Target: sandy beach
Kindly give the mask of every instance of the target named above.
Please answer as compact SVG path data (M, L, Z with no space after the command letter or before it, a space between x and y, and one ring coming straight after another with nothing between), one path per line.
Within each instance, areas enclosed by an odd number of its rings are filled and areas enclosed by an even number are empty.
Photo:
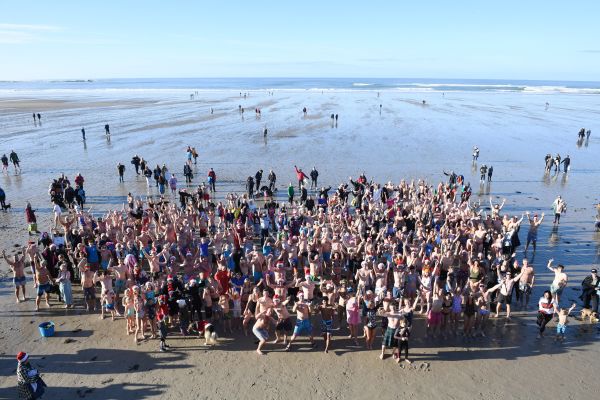
M578 301L581 281L600 260L600 235L593 226L599 196L600 96L577 94L452 92L336 91L251 91L246 99L234 91L202 91L192 100L182 91L24 95L17 93L0 97L0 154L15 150L21 159L22 173L0 176L0 184L13 208L0 216L0 248L11 254L28 240L23 211L28 200L37 211L39 230L48 231L52 218L47 185L62 173L73 179L78 172L86 178L87 204L97 216L110 209L121 209L129 191L139 197L158 193L134 173L130 160L135 153L147 159L151 167L165 163L182 183L186 146L195 146L199 153L193 184L205 182L208 168L216 169L218 200L230 191L243 192L245 178L260 169L276 171L280 193L295 179L294 164L309 171L314 165L320 170L320 185L336 185L362 173L379 182L424 179L435 184L446 179L443 170L463 174L473 187L473 200L486 204L507 199L505 211L518 216L527 211L549 215L540 229L537 253L531 261L536 271L536 284L529 311L517 310L511 323L492 319L487 338L467 339L457 336L446 341L425 339L425 318L417 317L411 345L412 365L400 367L390 357L380 361L377 349L369 351L347 339L347 330L336 331L329 355L301 340L293 353L285 353L282 346L266 346L267 356L257 357L253 337L221 334L218 345L208 349L197 339L169 335L172 351L159 354L156 341L148 340L135 346L125 333L125 321L99 320L99 314L86 314L79 288L75 291L76 309L65 311L53 296L52 308L35 312L32 300L15 305L9 266L0 260L0 399L15 399L15 353L26 350L49 386L46 399L161 399L302 398L351 399L377 395L381 398L580 399L596 396L600 352L598 328L573 318L565 343L536 339L535 304L554 276L544 267L550 257L565 265L570 278L564 301ZM548 153L570 155L572 161L570 173L544 175L544 156ZM570 206L558 229L551 228L551 203L560 193ZM479 165L495 166L492 184L479 185ZM51 320L56 324L56 337L40 338L37 324ZM582 127L593 130L589 139L577 144L577 131ZM125 183L119 184L116 163L126 164ZM482 151L477 165L471 163L471 148L476 144ZM33 125L32 112L42 113L42 125ZM112 134L108 142L102 128L109 122ZM27 286L29 298L35 292L29 275ZM340 115L337 124L330 120L331 113ZM81 140L81 127L86 129L87 141ZM261 108L260 118L253 110Z

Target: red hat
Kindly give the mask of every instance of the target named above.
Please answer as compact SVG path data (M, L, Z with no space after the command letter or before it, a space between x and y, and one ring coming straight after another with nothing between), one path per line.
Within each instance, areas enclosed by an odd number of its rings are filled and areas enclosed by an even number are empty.
M29 357L27 353L23 352L19 352L16 357L18 361L19 362L23 362L27 361L28 357Z
M277 294L276 293L273 297L273 299L278 299L281 297Z
M167 280L173 280L173 276L169 274L167 277Z

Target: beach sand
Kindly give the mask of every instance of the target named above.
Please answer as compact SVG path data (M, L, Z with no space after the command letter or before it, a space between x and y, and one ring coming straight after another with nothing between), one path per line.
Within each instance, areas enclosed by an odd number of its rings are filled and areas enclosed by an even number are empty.
M308 170L316 165L323 183L335 185L363 172L379 181L424 178L436 183L444 178L442 169L464 174L474 187L473 199L485 202L507 198L506 210L519 215L524 211L551 213L550 204L560 193L570 206L557 231L552 229L550 214L540 229L538 251L533 261L537 284L531 303L532 310L552 278L544 266L550 257L566 265L571 281L564 298L576 301L580 281L598 261L600 238L593 228L600 176L597 162L599 129L600 99L596 96L560 94L480 93L383 93L380 99L372 92L275 92L274 97L255 91L245 100L226 92L207 93L194 102L175 95L162 97L135 95L110 98L27 98L9 97L0 99L0 153L15 150L22 161L23 175L0 176L0 182L14 208L8 214L0 213L0 248L12 252L27 241L23 212L27 200L37 209L40 230L49 230L50 210L47 192L49 181L63 172L72 179L77 172L84 174L88 203L95 212L120 207L129 191L137 195L147 195L144 179L135 177L129 160L136 153L148 160L151 166L165 163L181 180L186 145L194 145L200 154L194 184L202 182L210 166L216 169L218 195L241 190L246 177L260 168L276 170L280 190L294 180L293 164ZM0 291L0 399L16 398L15 353L26 350L48 384L47 399L143 399L316 398L343 399L376 396L383 398L479 398L483 399L532 398L582 399L596 395L600 351L598 329L573 319L565 344L554 343L550 337L556 324L550 323L547 339L536 341L535 312L517 312L509 326L503 320L491 321L487 338L474 339L424 340L424 318L418 318L411 342L412 366L399 367L390 357L380 362L378 350L367 351L345 338L346 330L335 332L330 354L309 347L305 339L289 354L280 346L266 345L267 356L257 356L252 338L222 335L218 345L208 350L199 340L170 335L171 352L159 354L157 340L136 345L125 333L125 321L100 320L98 314L87 315L82 309L81 295L76 293L77 309L65 311L54 300L52 308L35 313L33 301L15 305L7 264L2 261ZM572 156L571 173L543 176L543 156L558 153ZM494 181L489 185L478 185L478 167L483 163L494 166ZM50 319L56 324L57 336L41 339L36 325ZM592 139L577 146L576 133L583 126L592 130ZM119 185L115 166L118 161L127 166L125 185ZM473 144L482 150L477 167L470 164ZM33 126L31 112L42 112L42 126ZM103 124L111 124L111 141L104 139ZM331 112L340 114L337 126L328 119ZM86 127L87 142L81 141L80 128ZM262 107L262 118L254 117L255 106ZM261 135L265 124L270 131L266 142ZM245 108L244 119L237 111L238 104ZM29 278L27 289L30 297L34 288ZM304 105L308 108L308 118L301 116Z

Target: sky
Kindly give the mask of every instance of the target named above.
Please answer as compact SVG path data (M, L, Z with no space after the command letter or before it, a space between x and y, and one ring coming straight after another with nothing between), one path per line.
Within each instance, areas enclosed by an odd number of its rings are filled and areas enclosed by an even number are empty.
M0 80L135 78L166 77L363 77L489 79L522 79L600 81L600 1L513 0L493 1L402 1L306 0L295 2L284 0L161 1L5 0L0 7Z

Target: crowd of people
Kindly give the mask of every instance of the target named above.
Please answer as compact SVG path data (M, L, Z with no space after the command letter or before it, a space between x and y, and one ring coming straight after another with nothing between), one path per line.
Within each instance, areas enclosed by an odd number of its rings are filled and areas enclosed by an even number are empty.
M308 175L295 166L300 197L294 197L295 186L290 183L287 202L276 200L274 171L270 171L267 185L261 186L262 169L248 183L244 194L229 193L217 200L214 170L208 188L200 186L196 192L175 186L169 195L163 190L156 196L143 199L129 195L123 209L96 216L85 210L84 178L78 173L74 189L64 175L53 182L48 190L55 210L51 233L42 233L39 240L31 240L14 258L2 253L14 273L15 295L18 302L26 299L25 267L32 270L37 310L42 300L50 308L50 296L57 296L67 310L76 306L80 291L88 312L100 311L100 317L125 318L126 333L136 342L147 337L160 339L160 351L168 351L167 336L173 333L203 337L207 345L214 344L217 335L231 334L235 330L254 333L258 341L257 354L264 354L267 343L292 351L300 336L307 336L313 346L315 333L320 332L325 353L336 345L331 336L345 334L350 341L372 350L379 331L382 337L380 358L390 349L396 362L409 361L409 343L413 325L422 314L428 338L446 339L461 334L466 340L486 334L489 318L499 318L504 308L506 321L510 321L514 307L527 312L536 274L528 259L517 256L521 223L529 222L526 248L536 250L537 232L545 217L526 213L519 217L503 213L504 202L495 204L490 197L490 209L470 200L469 186L457 173L446 173L448 180L434 185L421 180L382 184L367 180L365 173L336 187L319 187L316 166ZM558 335L563 335L572 308L561 308L561 295L569 281L563 264L553 268L551 260L548 266L556 277L538 304L540 336L553 315L559 315ZM597 313L600 286L595 270L585 282L584 305ZM34 211L29 204L26 211L30 233L38 233ZM131 162L138 173L149 168L136 154ZM555 203L555 224L563 210L560 197ZM158 188L168 172L158 166Z

